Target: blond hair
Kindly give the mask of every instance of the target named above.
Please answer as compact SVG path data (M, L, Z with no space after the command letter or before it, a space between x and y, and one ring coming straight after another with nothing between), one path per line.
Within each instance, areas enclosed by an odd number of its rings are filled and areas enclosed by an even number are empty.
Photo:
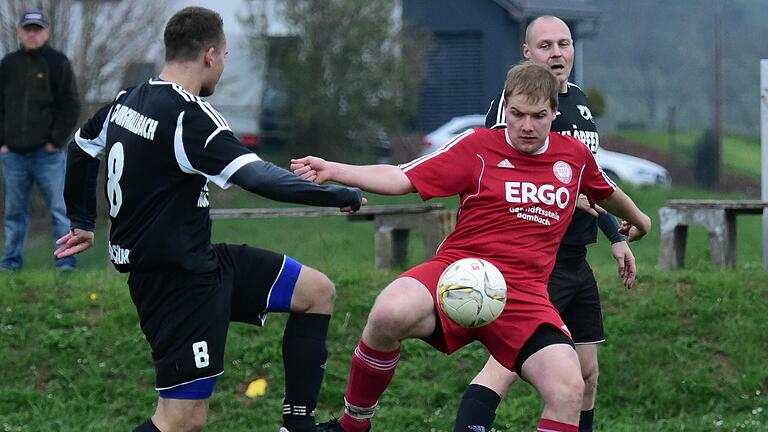
M529 60L518 63L508 71L505 83L504 97L505 103L512 96L522 95L529 102L535 103L543 100L547 100L554 111L558 105L558 97L560 86L560 82L548 67Z

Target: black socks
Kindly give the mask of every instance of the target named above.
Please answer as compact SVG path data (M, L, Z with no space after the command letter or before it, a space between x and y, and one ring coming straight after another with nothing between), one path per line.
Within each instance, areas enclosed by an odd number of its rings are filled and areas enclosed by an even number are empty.
M500 396L494 391L484 386L475 384L470 384L465 391L463 395L457 412L456 421L454 428L454 432L458 432L479 431L483 430L490 431L492 425L495 418L495 412L501 400Z
M283 424L292 432L313 431L315 426L314 411L316 407L327 361L326 339L331 315L304 313L291 313L285 328L283 339L283 357L285 373L285 397L283 407Z

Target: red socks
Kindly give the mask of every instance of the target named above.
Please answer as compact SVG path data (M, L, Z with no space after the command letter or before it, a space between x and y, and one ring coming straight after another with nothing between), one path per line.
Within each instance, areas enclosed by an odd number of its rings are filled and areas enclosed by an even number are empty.
M364 432L369 430L371 421L377 402L393 378L400 355L400 349L390 352L384 352L375 350L367 346L361 339L352 357L352 362L349 379L345 396L345 402L346 408L341 421L342 426L346 432Z
M563 423L556 421L542 418L539 423L537 428L537 432L579 432L578 425L574 425Z

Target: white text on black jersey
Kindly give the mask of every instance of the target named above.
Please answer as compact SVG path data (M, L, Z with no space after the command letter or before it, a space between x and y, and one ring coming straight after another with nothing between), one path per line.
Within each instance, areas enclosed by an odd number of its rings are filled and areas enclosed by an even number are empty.
M149 140L153 140L158 125L158 121L145 116L126 106L117 103L110 120L114 124L118 125L135 134Z

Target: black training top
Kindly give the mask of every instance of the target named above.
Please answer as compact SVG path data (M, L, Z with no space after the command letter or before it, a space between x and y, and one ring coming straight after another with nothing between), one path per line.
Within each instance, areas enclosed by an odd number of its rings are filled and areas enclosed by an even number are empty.
M172 269L200 272L212 271L217 267L211 242L208 185L209 181L225 189L233 184L274 199L316 205L359 208L362 195L358 189L344 187L316 185L262 160L239 142L222 116L208 103L174 83L157 79L151 79L145 83L119 93L114 102L104 107L75 134L75 142L70 147L65 194L68 211L73 227L92 230L95 219L95 188L99 157L106 153L106 192L111 222L108 255L120 272L141 272Z

